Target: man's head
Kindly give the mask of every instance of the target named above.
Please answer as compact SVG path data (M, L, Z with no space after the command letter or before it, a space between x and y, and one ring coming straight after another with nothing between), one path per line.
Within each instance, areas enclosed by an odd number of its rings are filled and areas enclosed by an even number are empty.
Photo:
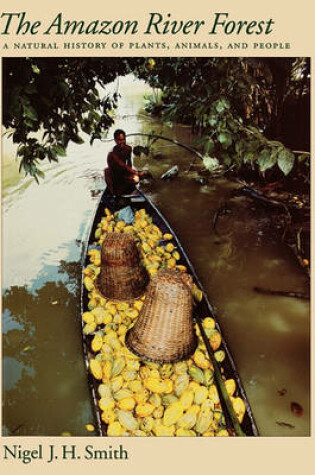
M125 131L124 131L121 129L117 129L114 133L114 139L117 145L120 146L124 146L126 143L126 136Z

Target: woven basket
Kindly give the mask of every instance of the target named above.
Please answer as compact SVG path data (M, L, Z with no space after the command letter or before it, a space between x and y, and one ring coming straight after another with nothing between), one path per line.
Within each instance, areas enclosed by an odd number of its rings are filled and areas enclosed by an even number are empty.
M140 261L140 256L134 238L128 234L110 233L103 242L101 253L101 271L97 281L97 289L104 297L112 300L123 301L136 299L144 294L147 285L149 281L149 277L147 272Z
M152 279L148 287L145 301L135 325L127 332L125 340L128 349L143 359L161 363L167 363L174 362L186 359L193 354L197 345L197 338L193 326L192 310L193 300L191 291L188 285L183 279L181 274L171 270L161 270Z

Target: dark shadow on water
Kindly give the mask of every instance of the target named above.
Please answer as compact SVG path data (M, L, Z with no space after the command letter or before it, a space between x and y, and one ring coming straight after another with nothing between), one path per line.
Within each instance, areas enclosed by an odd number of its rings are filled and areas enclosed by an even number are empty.
M63 279L55 282L45 282L42 287L31 293L26 286L13 286L5 291L3 297L3 308L12 329L3 328L3 421L6 435L25 436L57 436L66 431L76 436L95 434L86 432L85 424L93 422L82 352L79 299L80 289L80 267L79 263L60 261L59 273Z

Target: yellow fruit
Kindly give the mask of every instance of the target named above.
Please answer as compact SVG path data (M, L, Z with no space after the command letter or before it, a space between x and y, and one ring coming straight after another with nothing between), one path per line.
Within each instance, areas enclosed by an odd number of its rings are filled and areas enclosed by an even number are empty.
M89 362L89 365L90 371L96 380L97 379L102 379L102 367L100 363L100 362L95 359L91 359Z
M111 359L113 354L113 350L109 344L105 343L102 346L101 351L106 357L106 359Z
M82 316L82 320L86 323L94 323L95 318L92 312L84 312Z
M89 335L93 333L96 329L96 323L94 322L90 323L87 323L83 328L83 334L85 335Z
M225 358L225 354L224 350L219 350L214 353L215 358L217 362L223 362Z
M204 383L208 388L212 383L213 385L214 378L214 374L213 370L209 368L209 369L204 370Z
M86 288L89 292L93 290L94 288L94 282L90 277L86 276L85 278L84 276L83 282Z
M201 435L204 437L211 437L215 436L215 432L213 430L209 430L205 432Z
M155 409L155 406L151 404L147 403L143 403L145 404L138 404L135 410L136 415L140 417L146 417L151 416Z
M218 393L217 389L215 385L211 385L209 389L209 397L211 401L215 404L219 404L220 402L219 394Z
M151 395L149 400L151 404L152 404L156 407L157 407L161 406L162 402L162 399L160 395L155 393Z
M233 407L234 410L240 423L242 423L245 413L246 409L244 401L240 398L239 397L235 398L231 398Z
M226 389L229 396L233 396L234 393L236 389L236 385L235 380L231 379L229 379L225 381L225 383Z
M165 388L164 381L160 379L156 378L148 377L143 380L144 386L151 392L160 394L164 392ZM140 370L141 371L142 367Z
M174 367L174 371L175 373L180 375L181 374L187 373L188 369L188 366L186 362L184 360L183 362L179 362L174 364L173 367Z
M105 311L103 319L103 323L106 325L111 324L113 320L113 316L112 315L109 311Z
M187 389L181 394L180 399L180 401L185 411L189 409L193 403L194 399L195 396L193 391L188 389Z
M181 374L175 378L174 387L175 393L178 397L179 396L187 389L189 382L189 377L187 373L183 373L185 374Z
M132 309L134 310L128 310L125 312L127 317L128 317L134 320L135 319L138 317L139 313L137 309Z
M111 211L107 208L106 207L104 211L106 215L107 216L111 216L112 215Z
M221 344L222 339L221 335L217 330L213 330L210 334L209 339L210 344L213 350L216 351L219 347Z
M117 376L111 380L111 388L114 393L118 391L122 388L123 383L123 379L122 376Z
M169 233L165 233L163 236L163 239L166 240L171 240L173 239L173 235Z
M164 413L163 420L163 424L168 427L174 424L182 417L184 409L183 406L184 405L180 402L174 402L167 407Z
M133 303L135 304L133 304L136 310L140 311L143 305L143 301L139 300L138 300ZM138 315L138 312L137 313Z
M138 404L142 404L146 402L148 400L149 396L149 392L147 389L143 388L138 392L135 393L134 396L135 399Z
M142 382L139 380L133 380L128 383L128 387L131 391L135 392L139 392L143 389Z
M229 435L228 431L224 429L222 429L216 433L215 436L218 437L228 437Z
M135 400L131 397L127 398L124 398L119 401L118 404L119 409L121 409L127 411L132 411L134 408L136 404Z
M117 413L120 424L126 429L132 431L138 430L139 428L139 423L132 414L132 413L128 411L118 410Z
M201 302L201 301L203 297L203 292L195 285L197 284L193 284L193 287L192 292L194 297L197 302Z
M173 252L175 248L173 244L172 243L168 243L165 247L165 250L170 253L172 253Z
M195 381L190 381L189 386L188 384L188 389L192 390L194 393L200 386L200 384Z
M137 372L133 370L130 370L126 369L122 372L122 376L125 382L126 381L131 381L137 378Z
M193 356L193 359L195 363L198 367L202 369L206 369L210 367L210 363L202 351L198 350L197 349Z
M159 370L154 368L150 370L150 377L153 378L159 379L160 377L160 372L158 371Z
M180 401L179 400L174 394L163 394L162 397L162 403L164 407L168 406L173 403L176 402Z
M108 360L103 364L102 370L103 372L103 382L109 381L111 377L112 373L112 362Z
M176 261L172 256L169 260L168 258L167 265L167 267L171 269L176 267Z
M110 398L106 397L108 398L101 398L98 403L101 410L104 411L107 409L114 409L115 405L115 403L114 399Z
M206 317L203 321L202 323L204 328L207 329L215 329L215 322L213 318L211 317Z
M122 230L126 233L130 233L130 234L134 233L134 231L133 226L129 226L131 225L127 226Z
M125 366L125 361L124 357L120 357L116 359L115 359L113 363L111 373L111 377L115 377L119 375L121 373Z
M199 413L201 409L200 406L196 405L193 405L191 406L187 409L186 414L195 414L197 416Z
M110 437L120 437L122 434L123 433L123 429L121 425L117 420L116 422L109 423L107 430L107 435Z
M126 225L125 221L118 221L116 225L117 228L120 229L124 228Z
M144 252L145 253L147 254L151 252L151 247L145 242L142 243L142 248Z
M140 362L136 360L128 360L126 364L126 368L132 370L138 371L140 367Z
M92 351L96 353L101 349L103 344L103 340L102 335L95 335L92 341L91 346Z
M165 379L163 380L164 386L164 392L165 394L169 394L173 392L174 388L174 384L172 380L170 379Z
M87 431L92 432L96 429L95 428L94 425L90 424L86 424L86 426L85 426Z
M185 273L187 272L187 267L183 265L176 265L176 268L182 272Z
M149 432L152 430L154 422L154 420L151 416L147 416L143 418L140 424L140 429L144 431L145 432Z
M172 254L172 256L176 261L180 260L180 256L179 252L175 250Z
M111 398L112 396L112 389L110 384L100 384L98 387L98 392L101 398L104 397Z
M152 414L155 419L157 419L157 420L162 418L164 413L164 406L162 405L158 407L154 410L153 414Z
M105 424L109 424L115 421L116 417L115 412L111 409L108 408L103 411L101 415L101 418Z
M208 390L205 386L201 386L196 390L194 400L195 404L200 405L207 399L208 395Z
M157 437L169 437L174 435L175 433L175 425L169 426L168 427L163 424L161 422L153 426L153 431Z
M120 401L120 400L128 398L132 398L133 396L133 394L131 390L127 388L123 388L114 393L114 398L116 401Z
M205 383L204 382L204 375L203 371L199 368L193 365L191 365L188 371L193 380L201 384Z
M197 419L197 415L193 413L186 413L178 420L177 425L177 427L184 429L192 429L196 423Z
M195 428L198 433L202 434L208 430L210 426L211 421L213 418L213 413L211 409L212 408L211 403L209 400L207 400L202 404L201 409L197 417L197 420Z

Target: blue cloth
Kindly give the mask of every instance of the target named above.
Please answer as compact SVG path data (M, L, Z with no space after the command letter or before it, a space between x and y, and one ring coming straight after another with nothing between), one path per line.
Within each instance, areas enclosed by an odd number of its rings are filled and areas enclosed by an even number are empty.
M132 208L128 205L120 210L118 214L118 220L121 221L119 220L125 221L126 224L132 224L134 221L134 214Z

